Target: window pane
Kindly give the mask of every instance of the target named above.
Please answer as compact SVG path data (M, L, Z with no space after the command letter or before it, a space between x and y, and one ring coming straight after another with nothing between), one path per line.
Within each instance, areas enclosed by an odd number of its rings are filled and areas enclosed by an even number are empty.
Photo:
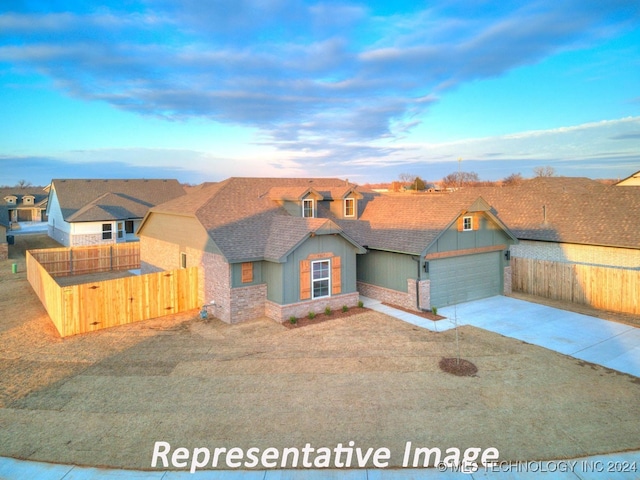
M133 234L134 232L134 222L130 220L125 222L125 232L128 234Z
M326 296L330 295L329 294L329 281L327 280L320 280L314 282L313 293L313 297L316 298Z

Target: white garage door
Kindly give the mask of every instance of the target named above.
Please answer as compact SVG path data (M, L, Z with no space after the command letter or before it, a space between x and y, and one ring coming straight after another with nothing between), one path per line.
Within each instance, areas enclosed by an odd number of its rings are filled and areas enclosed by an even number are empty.
M441 307L501 294L501 282L500 259L501 252L485 253L429 261L431 306Z

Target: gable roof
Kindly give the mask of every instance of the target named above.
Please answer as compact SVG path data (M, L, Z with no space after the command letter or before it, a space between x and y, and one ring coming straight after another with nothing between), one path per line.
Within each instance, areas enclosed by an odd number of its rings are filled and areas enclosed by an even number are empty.
M118 220L144 217L149 208L172 199L185 195L185 191L177 180L170 179L148 180L79 179L53 179L49 195L56 195L65 221L70 222L81 222Z
M617 186L640 186L640 171L638 171L620 181L615 184Z
M11 209L32 208L43 208L48 198L48 194L43 187L34 187L30 186L25 188L15 187L8 187L0 188L0 224L9 227L10 224L8 211ZM26 196L30 196L34 197L34 201L32 205L25 205L22 199ZM7 197L15 197L17 201L15 204L8 204L5 199Z
M450 196L468 200L479 195L486 199L493 209L494 213L506 223L519 239L636 248L640 247L640 224L637 220L640 216L640 189L609 186L590 179L565 177L552 177L529 180L518 186L502 187L485 187L471 188L454 193Z
M469 212L485 212L516 241L516 238L502 222L490 212L490 206L481 198L461 200L450 195L427 195L393 196L374 194L365 194L365 207L358 221L335 221L352 237L359 243L371 249L391 251L416 255L420 255L457 220L460 215Z
M329 201L332 188L345 186L345 181L338 179L306 178L261 178L233 177L218 183L205 185L189 194L152 208L148 215L156 213L168 213L195 217L203 227L229 263L265 259L281 261L299 244L313 234L335 233L341 235L363 253L362 247L348 237L338 225L325 218L304 218L290 216L284 208L274 201L274 193L280 199L284 197L296 199L308 192L316 192ZM139 231L144 227L145 219Z

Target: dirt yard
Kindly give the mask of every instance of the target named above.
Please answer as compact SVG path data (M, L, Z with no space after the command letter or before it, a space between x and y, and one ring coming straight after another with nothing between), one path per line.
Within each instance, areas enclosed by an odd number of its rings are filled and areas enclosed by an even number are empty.
M557 459L640 448L640 380L473 327L461 328L462 356L477 366L477 375L463 378L442 372L437 364L444 357L455 356L455 332L433 333L371 311L290 330L265 318L232 327L216 320L202 321L196 312L60 339L26 280L24 260L16 257L39 241L18 236L9 261L0 261L0 456L85 465L149 469L155 440L169 442L172 447L302 448L307 442L318 449L352 441L359 447L390 448L392 465L400 466L406 441L417 447L498 448L501 460ZM17 260L20 272L11 274L11 263Z

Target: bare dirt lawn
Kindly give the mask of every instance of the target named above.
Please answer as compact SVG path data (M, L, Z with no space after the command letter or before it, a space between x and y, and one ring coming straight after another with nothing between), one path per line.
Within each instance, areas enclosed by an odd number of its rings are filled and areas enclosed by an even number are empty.
M150 469L154 441L168 441L172 447L278 448L311 446L332 448L352 440L360 447L390 448L392 465L400 465L405 441L421 447L498 448L501 460L557 459L640 448L640 379L469 326L460 329L462 356L479 368L475 376L459 377L441 371L438 364L443 357L455 357L455 332L434 333L371 311L291 330L265 318L238 325L201 320L196 312L60 339L26 280L23 261L18 258L26 243L37 244L37 240L18 238L10 260L0 262L0 456L76 464ZM11 274L11 262L23 262L17 274Z

